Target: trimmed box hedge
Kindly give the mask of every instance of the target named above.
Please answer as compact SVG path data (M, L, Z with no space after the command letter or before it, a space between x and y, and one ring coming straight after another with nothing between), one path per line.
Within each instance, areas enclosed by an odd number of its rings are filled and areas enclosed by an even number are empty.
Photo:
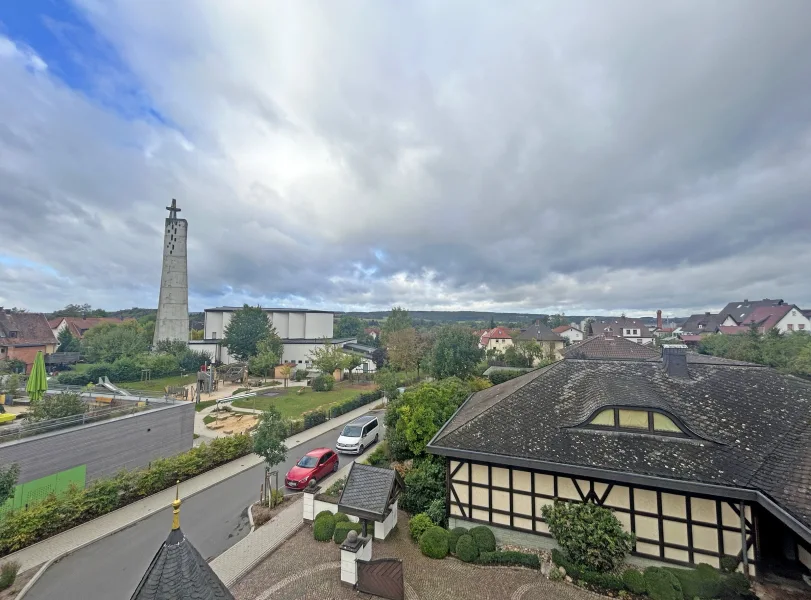
M336 523L333 536L333 541L337 544L342 544L345 540L350 530L351 531L355 531L360 534L362 531L362 525L359 523L355 523L348 521L343 521Z
M443 559L448 553L448 530L438 526L434 526L427 529L420 537L419 544L421 552L427 557L435 559Z
M540 561L538 555L516 551L494 551L492 552L484 552L480 553L477 563L485 565L520 566L535 569L540 569Z
M464 562L473 562L479 557L479 551L475 541L472 536L468 534L464 534L459 537L456 544L456 556Z
M476 543L479 552L492 552L496 550L496 541L492 530L485 526L477 526L470 529L469 533Z
M334 517L328 511L322 511L322 513L319 513L319 518L316 518L313 524L313 534L316 541L326 542L332 539L336 528L336 523ZM327 512L327 515L321 516L325 512Z

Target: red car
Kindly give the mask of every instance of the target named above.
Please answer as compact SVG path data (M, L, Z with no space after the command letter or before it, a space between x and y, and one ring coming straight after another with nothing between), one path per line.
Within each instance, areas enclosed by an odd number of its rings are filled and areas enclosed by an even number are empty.
M284 484L287 488L294 489L304 489L311 480L317 481L338 470L339 466L339 461L338 456L335 452L328 448L319 448L311 451L299 460L294 467L289 470L285 478Z

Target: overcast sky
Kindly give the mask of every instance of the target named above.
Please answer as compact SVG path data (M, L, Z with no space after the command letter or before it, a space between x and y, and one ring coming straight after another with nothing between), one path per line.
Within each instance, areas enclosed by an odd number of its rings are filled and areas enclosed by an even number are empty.
M76 0L72 3L31 0L0 3L0 305L50 311L73 301L111 309L157 305L165 208L174 196L189 222L190 308L242 302L352 310L385 309L396 303L414 309L462 309L537 312L650 314L658 308L675 315L720 307L730 300L776 297L811 308L811 3L807 0L694 2L368 1Z

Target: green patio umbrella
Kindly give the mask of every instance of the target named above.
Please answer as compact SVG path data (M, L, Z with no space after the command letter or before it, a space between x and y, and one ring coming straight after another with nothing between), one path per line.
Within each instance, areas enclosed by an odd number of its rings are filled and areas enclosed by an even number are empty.
M32 401L36 401L41 400L45 392L48 388L43 354L40 350L34 362L33 367L26 385L26 391Z

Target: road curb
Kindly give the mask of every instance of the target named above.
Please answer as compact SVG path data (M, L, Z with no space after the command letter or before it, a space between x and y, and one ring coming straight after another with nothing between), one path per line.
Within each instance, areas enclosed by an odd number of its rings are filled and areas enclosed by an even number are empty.
M105 538L116 534L135 525L159 511L164 510L168 505L142 515L138 518L88 540L76 547L66 551L59 555L43 563L39 570L19 593L16 600L22 600L34 585L44 574L50 566L87 547ZM193 497L213 487L229 480L263 463L259 463L248 465L244 468L212 483L184 497L184 499ZM21 550L29 550L41 544L43 545L47 544L51 538L47 538ZM373 405L377 405L378 401L357 408L365 408L367 412L374 410ZM151 498L165 492L167 490L162 490L155 494L141 499L138 501L147 501ZM289 448L291 449L308 442L312 438L308 438ZM254 531L252 516L251 511L249 506L248 514L251 521L251 532ZM113 515L116 511L97 517L99 519ZM277 544L265 554L265 557L278 547ZM239 458L234 461L242 460L252 455L250 454ZM13 560L13 554L10 554L3 558ZM127 505L116 510L124 510L131 505ZM92 520L80 525L84 525L94 522ZM329 421L334 421L341 418L337 417Z

